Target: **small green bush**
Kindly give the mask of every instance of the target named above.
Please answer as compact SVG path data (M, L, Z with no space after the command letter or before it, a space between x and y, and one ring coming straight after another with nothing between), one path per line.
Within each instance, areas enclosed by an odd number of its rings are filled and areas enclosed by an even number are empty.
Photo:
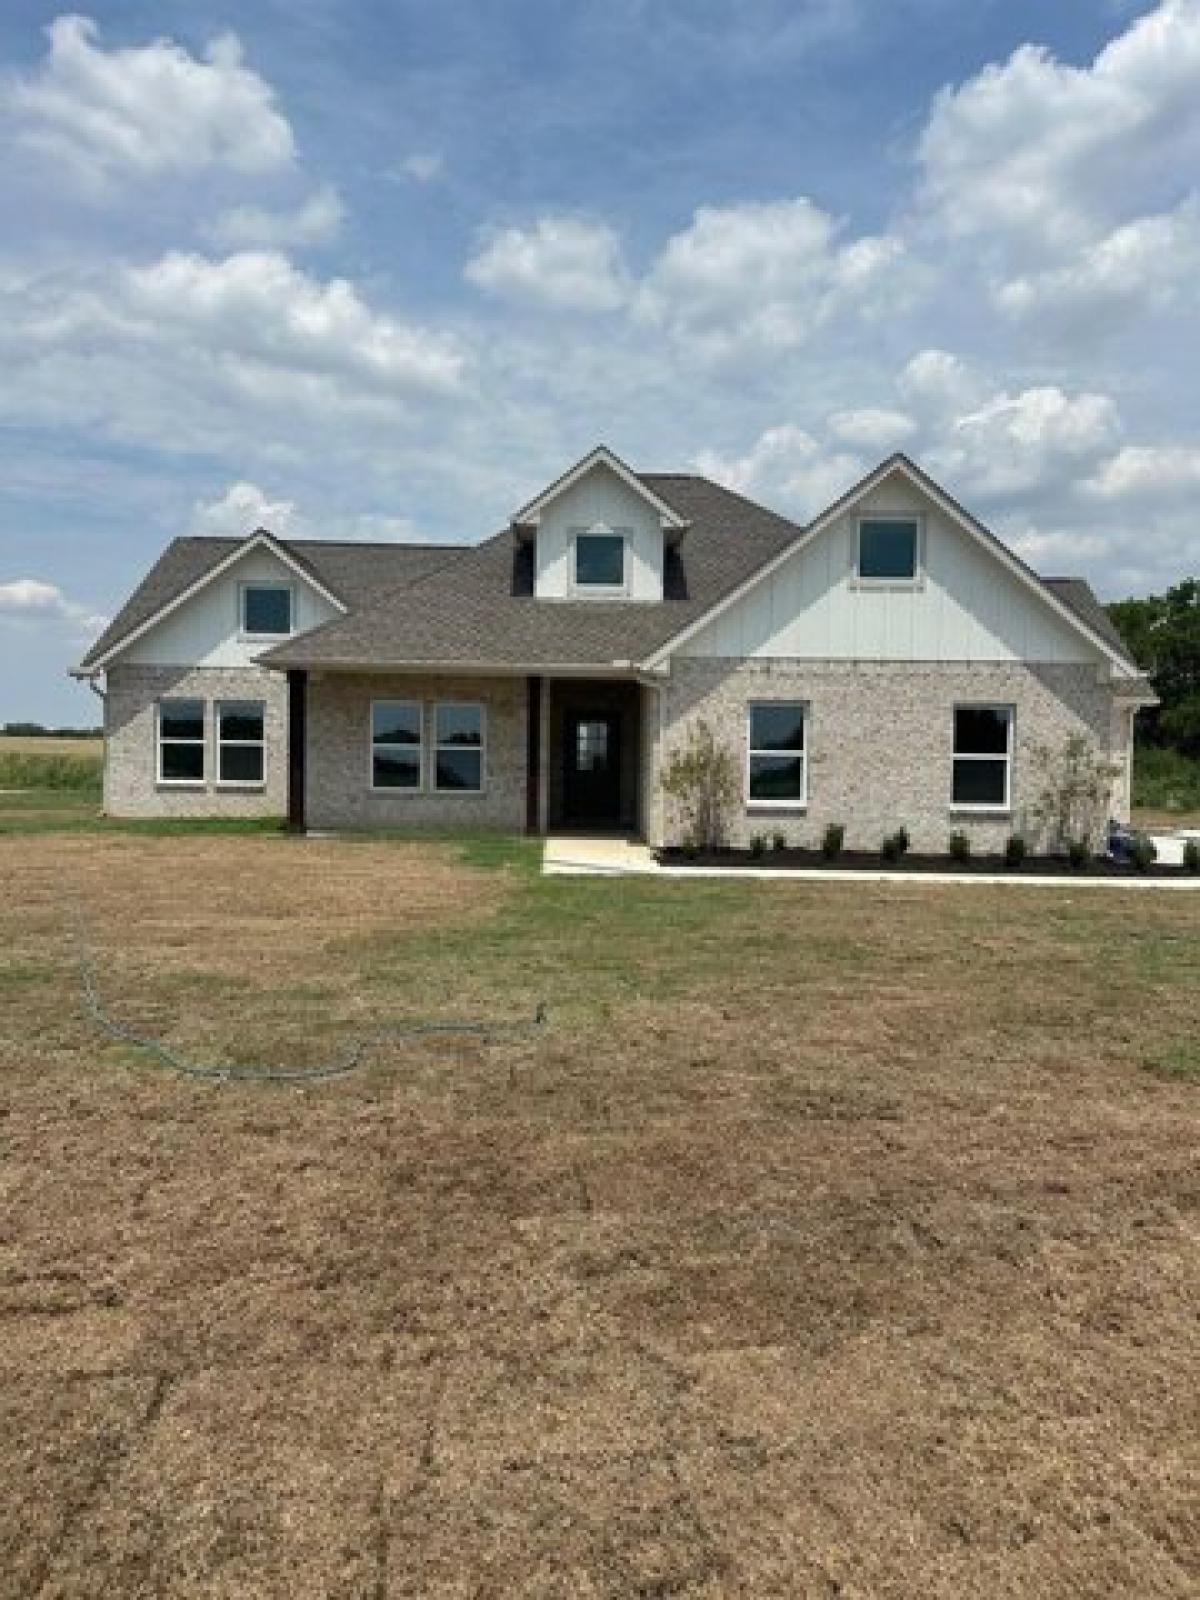
M750 854L754 857L761 857L766 854L768 841L764 834L756 833L750 838L749 845Z
M1192 874L1200 874L1200 841L1189 839L1184 844L1182 863L1185 869Z
M1088 864L1091 858L1091 850L1086 840L1075 838L1068 841L1067 852L1067 859L1072 870L1083 870Z
M845 834L845 825L838 823L830 823L825 830L822 842L822 854L828 860L833 860L839 857L843 849Z
M1137 835L1131 842L1129 848L1129 859L1137 871L1143 873L1147 872L1157 859L1158 852L1152 840L1144 835Z
M969 860L972 852L971 840L967 834L959 830L950 834L948 849L951 859L957 862L965 862Z
M910 843L910 836L903 826L893 834L886 837L882 843L880 852L883 859L891 864L900 861L908 850Z
M1007 840L1004 853L1006 867L1010 870L1018 870L1025 860L1027 853L1027 845L1025 840L1020 834L1013 834Z
M772 847L775 852L782 852L786 850L788 846L787 836L781 831L776 830L772 836Z

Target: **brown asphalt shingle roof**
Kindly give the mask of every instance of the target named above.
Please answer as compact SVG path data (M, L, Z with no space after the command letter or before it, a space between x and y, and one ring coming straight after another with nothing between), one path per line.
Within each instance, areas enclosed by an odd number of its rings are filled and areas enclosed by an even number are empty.
M645 660L748 579L801 535L802 526L700 476L640 473L643 482L691 524L679 547L668 550L663 603L597 602L577 605L533 600L531 550L508 529L479 545L403 545L306 540L276 541L348 607L347 614L265 652L260 659L273 667L334 665L371 667L392 664L597 667ZM244 541L218 538L188 538L175 540L81 663L82 671L227 557ZM1106 612L1083 579L1039 580L1085 624L1133 664Z

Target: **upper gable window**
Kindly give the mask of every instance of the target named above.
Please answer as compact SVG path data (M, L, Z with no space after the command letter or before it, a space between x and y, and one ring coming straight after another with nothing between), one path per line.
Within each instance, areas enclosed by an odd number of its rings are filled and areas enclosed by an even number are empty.
M241 632L250 637L277 637L291 634L293 630L294 595L291 585L266 582L244 584L241 589Z
M859 520L856 575L861 581L904 584L917 582L920 569L920 523L917 517L864 517Z
M578 532L574 540L572 573L573 587L577 590L593 593L624 594L628 586L628 541L623 533L606 531Z

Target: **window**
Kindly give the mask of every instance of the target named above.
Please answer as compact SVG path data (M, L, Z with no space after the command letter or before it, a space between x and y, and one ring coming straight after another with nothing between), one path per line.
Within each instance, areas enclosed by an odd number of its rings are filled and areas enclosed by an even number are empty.
M438 704L435 709L435 747L434 776L435 788L442 791L463 792L480 792L483 786L484 715L482 706L475 704L446 704Z
M576 726L576 770L580 772L602 771L607 770L609 725L606 721L597 720L593 721L580 720Z
M880 517L860 519L858 526L858 548L857 577L862 580L889 582L914 582L918 576L919 558L919 524L916 518Z
M254 637L273 637L291 634L292 629L293 592L291 586L269 583L247 583L242 586L242 633Z
M954 712L954 737L952 803L956 808L1010 809L1013 709L1005 706L958 706Z
M576 534L574 545L574 585L578 588L623 591L626 586L626 539L623 534L608 532L590 532Z
M165 699L158 703L158 780L163 783L202 784L205 778L205 708L203 700L187 699Z
M748 757L747 798L751 804L803 806L806 802L806 708L804 704L779 702L751 705L748 715Z
M416 703L389 701L375 701L371 708L371 783L373 788L411 790L420 789L422 780L422 707Z
M223 784L259 785L265 780L265 709L263 701L220 702L217 707L218 781Z

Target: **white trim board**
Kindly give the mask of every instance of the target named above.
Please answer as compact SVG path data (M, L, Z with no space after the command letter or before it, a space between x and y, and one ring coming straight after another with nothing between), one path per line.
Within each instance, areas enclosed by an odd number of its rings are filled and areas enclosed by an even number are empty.
M720 600L641 662L646 671L661 667L681 647L758 586L882 484L892 473L900 473L916 491L931 500L945 517L984 548L1061 619L1107 658L1119 678L1134 679L1141 674L1089 626L1007 547L981 523L961 507L905 455L895 453L824 510L787 545Z
M86 668L72 668L71 676L79 678L91 677L105 669L111 661L253 552L262 548L282 562L299 579L345 616L349 609L343 601L302 566L279 540L267 530L259 529L235 546L228 556L204 573L184 590L115 642L99 657Z
M690 523L653 491L607 446L599 445L511 517L511 526L519 528L537 524L545 507L563 494L596 466L603 465L613 472L627 487L655 509L664 527L682 532Z

